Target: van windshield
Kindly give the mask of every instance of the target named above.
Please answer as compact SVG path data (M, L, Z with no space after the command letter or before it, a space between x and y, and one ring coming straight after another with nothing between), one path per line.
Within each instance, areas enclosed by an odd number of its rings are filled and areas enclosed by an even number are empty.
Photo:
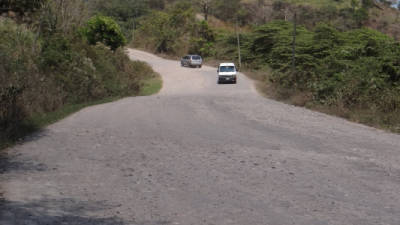
M221 66L220 68L220 72L235 72L235 67L233 66Z

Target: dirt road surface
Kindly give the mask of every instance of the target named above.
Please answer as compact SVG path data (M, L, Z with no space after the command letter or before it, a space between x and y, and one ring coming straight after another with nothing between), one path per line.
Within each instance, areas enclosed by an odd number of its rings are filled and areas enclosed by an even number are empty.
M28 138L22 143L8 150L8 154L0 159L0 179L3 196L0 207L0 225L126 225L359 225L400 225L400 136L297 107L291 106L261 97L256 92L251 81L240 74L237 85L217 85L215 68L205 66L200 69L181 67L178 61L165 60L141 51L129 50L130 58L148 62L163 78L164 86L161 92L155 96L126 98L112 103L87 108L63 120Z

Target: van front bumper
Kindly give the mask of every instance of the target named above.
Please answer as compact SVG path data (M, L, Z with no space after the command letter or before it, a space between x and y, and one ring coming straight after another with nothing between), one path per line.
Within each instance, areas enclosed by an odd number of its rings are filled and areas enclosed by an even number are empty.
M218 76L218 81L221 82L236 82L236 78L237 80L236 76Z

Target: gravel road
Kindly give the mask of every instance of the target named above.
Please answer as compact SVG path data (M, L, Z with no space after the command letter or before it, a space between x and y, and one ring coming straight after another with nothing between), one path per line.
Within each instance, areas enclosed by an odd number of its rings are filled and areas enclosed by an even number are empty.
M20 144L8 150L7 155L0 158L0 176L3 198L0 202L0 225L126 225L363 225L400 225L400 136L346 121L342 119L288 105L261 97L256 92L251 81L241 74L237 85L216 85L216 68L204 66L200 69L181 67L178 61L166 60L141 51L129 50L130 58L148 62L163 78L164 86L161 92L155 96L126 98L112 103L86 108L30 137Z

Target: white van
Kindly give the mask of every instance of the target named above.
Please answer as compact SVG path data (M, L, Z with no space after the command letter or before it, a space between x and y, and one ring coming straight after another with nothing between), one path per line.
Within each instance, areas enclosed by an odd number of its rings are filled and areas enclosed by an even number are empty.
M234 63L220 63L217 71L218 75L218 84L223 83L227 83L227 82L236 84L237 82L237 71Z

